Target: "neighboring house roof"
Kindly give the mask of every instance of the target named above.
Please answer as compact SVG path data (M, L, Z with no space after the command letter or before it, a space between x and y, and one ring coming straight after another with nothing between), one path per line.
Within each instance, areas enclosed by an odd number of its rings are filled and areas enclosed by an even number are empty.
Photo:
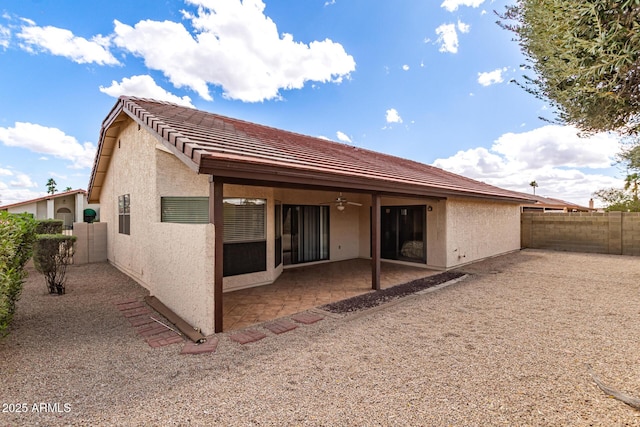
M558 199L545 197L536 195L530 195L528 196L536 202L534 203L526 203L522 205L522 207L529 208L535 208L551 210L562 210L566 209L570 211L582 211L587 212L596 210L591 208L586 207L573 203Z
M527 201L530 197L457 175L429 165L348 145L239 120L169 103L122 96L102 124L98 150L89 185L89 202L98 202L101 187L122 126L132 119L152 133L183 162L197 173L213 175L229 183L261 185L310 186L320 189L341 189L359 191L377 191L382 193L446 197L454 195L504 200L521 203Z
M0 206L0 210L7 210L7 209L35 203L42 201L64 197L81 193L86 194L87 192L81 189L75 189L77 190L72 190L60 193L50 194L37 198L20 202L15 203L2 206Z

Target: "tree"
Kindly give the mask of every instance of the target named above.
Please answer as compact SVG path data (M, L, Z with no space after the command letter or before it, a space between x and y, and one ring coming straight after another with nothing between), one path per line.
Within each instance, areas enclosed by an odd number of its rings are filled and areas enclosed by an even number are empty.
M618 155L618 159L619 163L625 163L628 170L640 171L640 145L637 144L623 150Z
M640 203L636 198L635 201L633 197L628 191L617 188L606 188L596 191L592 196L604 202L606 211L640 212Z
M47 192L47 193L52 195L57 191L56 186L57 184L53 178L49 178L49 179L46 184L48 189Z
M516 4L507 7L498 24L516 34L516 39L529 63L524 67L534 72L535 76L525 76L523 83L517 83L538 98L549 101L556 110L559 122L574 125L585 132L615 131L623 135L636 135L640 130L640 32L638 27L640 20L640 0L590 0L585 2L558 0L517 0ZM516 23L505 24L504 20Z
M536 181L534 180L532 181L531 181L529 185L531 186L533 190L533 194L535 195L536 187L537 189L538 185Z
M626 175L624 189L626 191L630 191L632 195L634 202L638 203L638 193L640 182L640 174L636 173Z
M67 192L72 190L72 187L68 186L67 186L64 191Z

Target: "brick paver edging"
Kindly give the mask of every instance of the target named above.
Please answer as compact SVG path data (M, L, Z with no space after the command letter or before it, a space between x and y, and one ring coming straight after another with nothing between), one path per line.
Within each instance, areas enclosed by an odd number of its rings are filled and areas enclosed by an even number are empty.
M184 342L184 338L164 322L156 319L161 316L153 311L142 301L136 298L133 298L113 303L116 307L135 329L138 334L145 338L148 345L155 348Z

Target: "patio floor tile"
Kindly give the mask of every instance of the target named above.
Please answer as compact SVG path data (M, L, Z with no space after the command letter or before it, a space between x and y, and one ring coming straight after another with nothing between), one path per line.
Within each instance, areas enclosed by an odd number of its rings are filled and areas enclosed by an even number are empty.
M365 259L350 260L285 269L282 275L272 284L223 293L223 323L224 331L238 330L258 323L296 314L315 307L366 293L371 292L371 272L370 261ZM385 288L438 273L420 266L403 265L383 262L381 268L381 288Z

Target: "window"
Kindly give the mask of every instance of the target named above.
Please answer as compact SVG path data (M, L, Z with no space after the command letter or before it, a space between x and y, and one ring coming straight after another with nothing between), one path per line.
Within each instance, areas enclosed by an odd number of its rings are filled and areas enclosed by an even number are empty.
M130 194L126 194L119 196L118 201L118 207L119 233L129 235L130 233Z
M161 222L193 224L205 224L209 223L209 197L161 197Z
M224 269L223 273L224 277L262 271L266 271L266 199L225 198L223 202L224 228Z

